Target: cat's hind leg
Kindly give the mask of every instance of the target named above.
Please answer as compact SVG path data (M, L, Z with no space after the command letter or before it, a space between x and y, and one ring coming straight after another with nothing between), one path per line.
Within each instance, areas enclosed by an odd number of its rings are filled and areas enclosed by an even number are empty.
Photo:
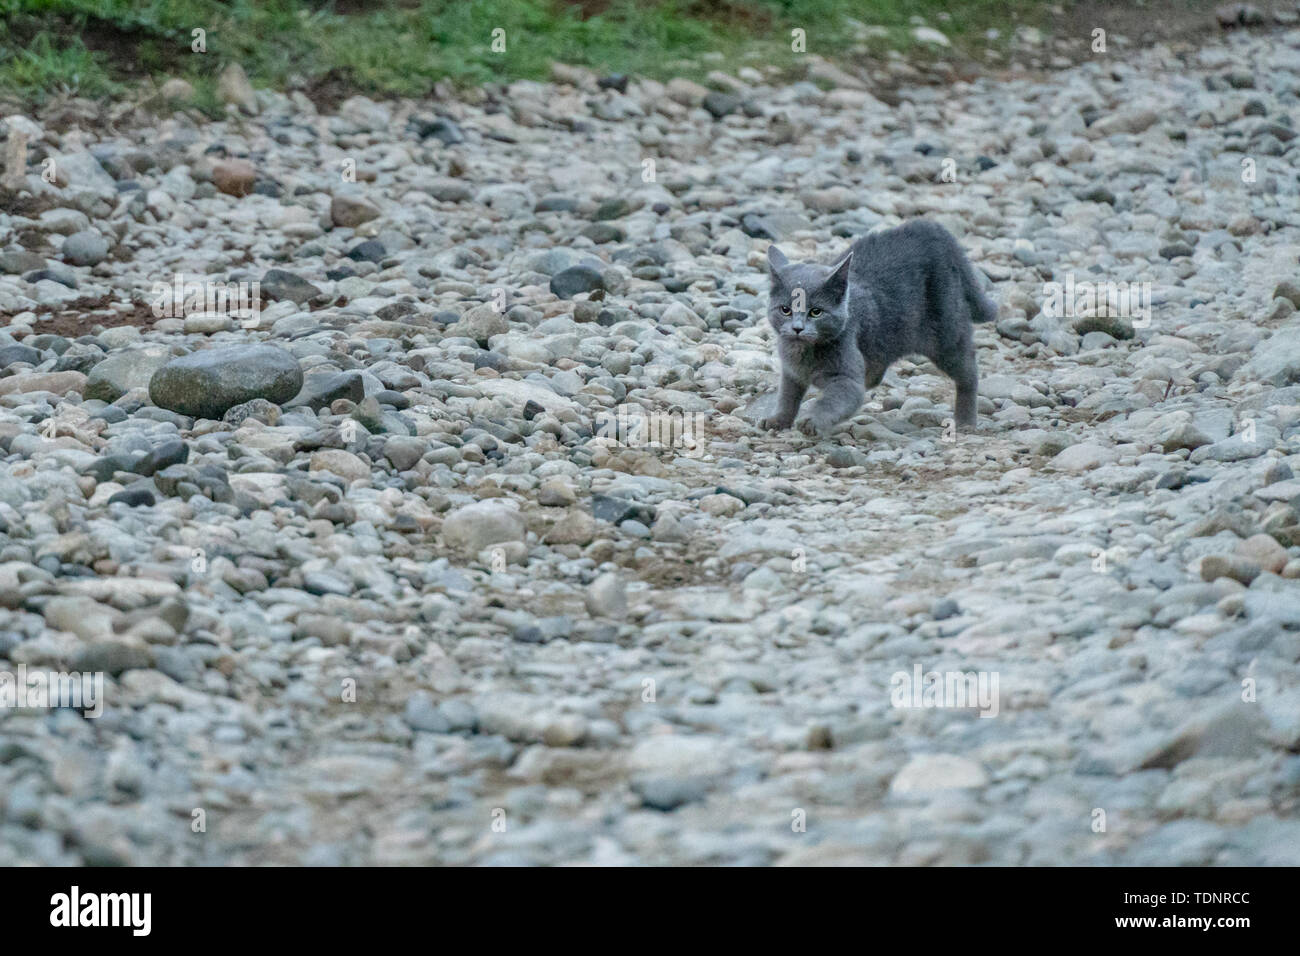
M968 381L958 381L956 388L956 420L958 427L967 430L973 430L977 428L978 406L977 392L978 388L978 373L972 368L971 375Z
M955 410L956 425L963 430L972 430L977 426L978 378L978 369L973 346L959 355L949 356L947 362L939 367L954 381L956 387Z
M890 363L882 360L867 360L864 379L865 388L869 390L879 385L888 369Z
M973 339L968 330L965 335L959 335L957 339L929 349L924 353L943 373L953 380L956 386L955 411L955 424L963 430L975 428L977 419L978 370Z
M967 317L965 302L960 299L960 289L955 283L946 288L947 297L933 319L934 336L920 351L956 384L956 394L954 406L956 427L964 430L975 429L977 420L978 371L973 329Z

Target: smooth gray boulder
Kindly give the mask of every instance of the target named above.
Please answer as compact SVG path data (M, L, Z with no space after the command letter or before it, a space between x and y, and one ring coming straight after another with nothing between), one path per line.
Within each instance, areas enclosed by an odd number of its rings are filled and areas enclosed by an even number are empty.
M229 408L260 398L281 405L296 396L303 384L303 374L297 360L291 353L274 346L258 344L205 349L170 361L154 374L149 384L150 399L159 407L195 418L221 419Z

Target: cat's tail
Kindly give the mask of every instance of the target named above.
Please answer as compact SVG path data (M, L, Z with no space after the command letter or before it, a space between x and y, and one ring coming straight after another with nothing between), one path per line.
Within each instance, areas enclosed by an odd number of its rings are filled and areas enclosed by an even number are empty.
M998 307L984 294L973 267L968 259L962 262L962 279L963 289L970 309L971 321L977 323L991 322L997 317Z

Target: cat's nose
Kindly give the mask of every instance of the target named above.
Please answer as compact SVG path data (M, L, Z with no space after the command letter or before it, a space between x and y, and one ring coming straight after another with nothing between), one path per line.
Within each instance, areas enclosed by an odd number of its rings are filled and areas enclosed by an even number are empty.
M802 331L805 325L805 321L802 314L797 314L792 318L791 325L791 330L797 333Z

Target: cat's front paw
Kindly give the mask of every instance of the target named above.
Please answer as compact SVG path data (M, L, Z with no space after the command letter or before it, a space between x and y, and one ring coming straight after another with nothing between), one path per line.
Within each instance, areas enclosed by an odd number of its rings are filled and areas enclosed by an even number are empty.
M792 423L792 419L787 418L780 416L770 416L761 419L758 423L758 427L763 430L776 431L784 430L790 427Z
M816 438L824 438L830 435L834 428L836 423L816 415L811 415L796 423L796 427L805 435Z

